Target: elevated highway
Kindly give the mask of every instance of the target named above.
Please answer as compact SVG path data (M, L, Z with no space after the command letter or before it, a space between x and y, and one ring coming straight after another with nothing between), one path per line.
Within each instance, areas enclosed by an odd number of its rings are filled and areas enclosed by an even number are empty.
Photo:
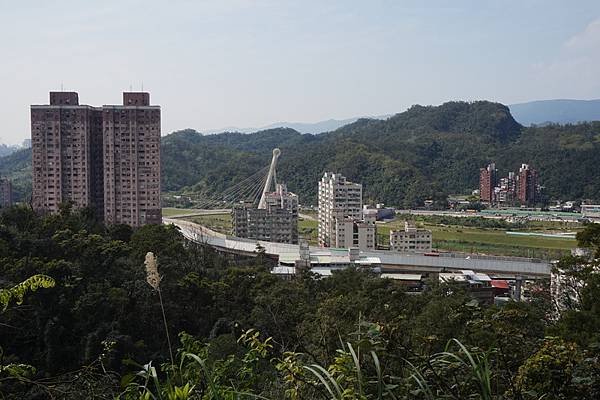
M465 270L470 270L487 273L492 275L508 277L520 276L532 278L540 278L549 277L551 269L551 264L545 261L525 258L470 255L451 253L441 253L437 256L430 256L419 254L402 253L380 250L360 251L361 257L379 261L382 271L413 272L449 272ZM220 251L238 255L255 256L258 244L265 249L266 254L282 262L292 263L296 260L300 260L300 246L296 245L246 239L219 233L195 223L178 219L168 218L163 218L163 223L177 225L188 240L209 245ZM310 255L323 255L337 250L326 249L310 246Z

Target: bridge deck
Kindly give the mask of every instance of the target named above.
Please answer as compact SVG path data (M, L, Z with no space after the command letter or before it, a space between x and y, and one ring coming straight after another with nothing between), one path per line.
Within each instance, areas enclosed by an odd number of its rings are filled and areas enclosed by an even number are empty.
M442 253L435 257L418 254L401 253L382 250L360 251L360 256L378 258L383 268L390 269L397 267L404 270L471 270L483 272L538 277L550 276L551 264L541 260L511 257L495 257L446 253ZM254 255L258 244L265 249L266 254L289 260L294 259L300 259L299 245L288 244L251 240L222 234L192 222L169 218L163 218L163 224L173 224L179 227L183 235L188 239L195 242L204 243L223 250L238 254ZM328 250L318 247L310 247L311 254Z

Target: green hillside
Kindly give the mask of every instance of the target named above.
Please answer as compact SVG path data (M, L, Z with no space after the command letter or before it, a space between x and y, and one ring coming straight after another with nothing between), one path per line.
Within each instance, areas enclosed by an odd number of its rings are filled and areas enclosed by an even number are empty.
M15 201L28 201L31 193L31 149L29 148L18 150L6 156L0 158L0 176L4 177L6 176L12 179Z
M299 194L303 203L314 203L318 179L325 170L335 170L364 185L366 198L395 205L407 206L420 204L425 197L442 198L448 193L466 192L478 186L478 169L490 161L496 161L502 173L517 169L521 163L530 163L540 171L541 181L549 198L583 198L600 199L600 176L590 173L600 161L600 123L524 128L513 119L507 107L500 104L483 102L450 102L437 107L415 106L386 120L362 119L332 132L315 135L302 135L290 129L276 129L249 134L229 133L205 136L188 131L175 133L166 137L163 142L164 176L167 190L176 190L201 181L200 187L218 190L226 186L227 182L219 178L220 174L233 172L233 179L240 179L236 173L243 167L237 163L242 161L256 170L269 162L272 147L279 147L283 150L278 173L288 184L289 188ZM170 166L172 155L193 150L198 152L218 149L217 154L235 149L237 157L208 165L201 159L195 159L190 165L189 180L171 184L170 178L178 174L179 165Z
M218 192L245 178L269 163L273 147L282 148L278 175L287 182L289 189L299 194L302 203L314 205L318 179L325 170L339 171L352 180L363 183L366 199L401 206L420 205L425 198L444 198L447 193L465 193L478 186L478 168L494 160L502 173L517 169L521 163L529 163L540 171L540 178L548 198L600 200L600 175L593 173L600 164L600 122L524 128L515 121L505 105L478 100L478 102L451 102L438 106L414 106L385 120L362 119L331 132L314 135L301 134L289 128L271 129L250 134L230 133L203 135L193 130L175 132L162 138L163 190L171 192L209 191ZM24 199L28 190L30 151L24 150L0 159L0 174L14 176L19 196Z

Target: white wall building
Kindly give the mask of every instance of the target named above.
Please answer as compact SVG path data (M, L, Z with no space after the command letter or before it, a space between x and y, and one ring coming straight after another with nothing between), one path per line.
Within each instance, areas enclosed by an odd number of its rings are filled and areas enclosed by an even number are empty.
M432 235L431 231L423 229L418 229L412 224L406 221L404 230L390 231L390 250L401 252L422 253L432 252Z
M318 198L318 242L321 247L328 247L347 248L356 247L362 250L374 249L376 245L375 219L370 216L363 220L362 207L362 185L350 182L341 174L326 172L319 183Z

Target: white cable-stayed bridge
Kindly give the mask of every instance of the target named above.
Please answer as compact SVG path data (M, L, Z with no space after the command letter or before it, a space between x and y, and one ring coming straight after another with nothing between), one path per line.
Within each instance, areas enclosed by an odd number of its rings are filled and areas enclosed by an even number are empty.
M490 257L474 255L467 257L461 254L446 253L435 257L419 254L404 254L393 251L377 250L360 251L360 257L387 269L395 269L407 272L430 272L471 270L509 276L527 276L536 278L549 276L551 267L550 263L544 261L524 258L500 257ZM196 204L199 214L210 214L226 212L241 202L248 202L258 208L265 208L265 195L277 182L276 165L281 152L274 148L271 164L263 168L219 193L197 193L187 194ZM199 224L174 218L163 218L163 223L177 225L187 239L194 242L210 245L221 251L239 255L256 256L257 244L265 249L266 254L277 259L281 263L293 264L295 260L300 260L303 252L300 245L265 241L242 238L217 232ZM308 247L308 260L317 259L320 266L321 260L333 260L348 249L327 249L316 247Z
M206 191L198 192L188 192L183 195L188 198L194 203L195 207L202 210L223 209L228 209L241 202L252 204L258 208L265 208L265 195L271 188L277 184L277 175L276 170L277 164L281 151L277 148L273 150L273 156L270 165L260 169L246 178L236 183L222 191L211 193Z

